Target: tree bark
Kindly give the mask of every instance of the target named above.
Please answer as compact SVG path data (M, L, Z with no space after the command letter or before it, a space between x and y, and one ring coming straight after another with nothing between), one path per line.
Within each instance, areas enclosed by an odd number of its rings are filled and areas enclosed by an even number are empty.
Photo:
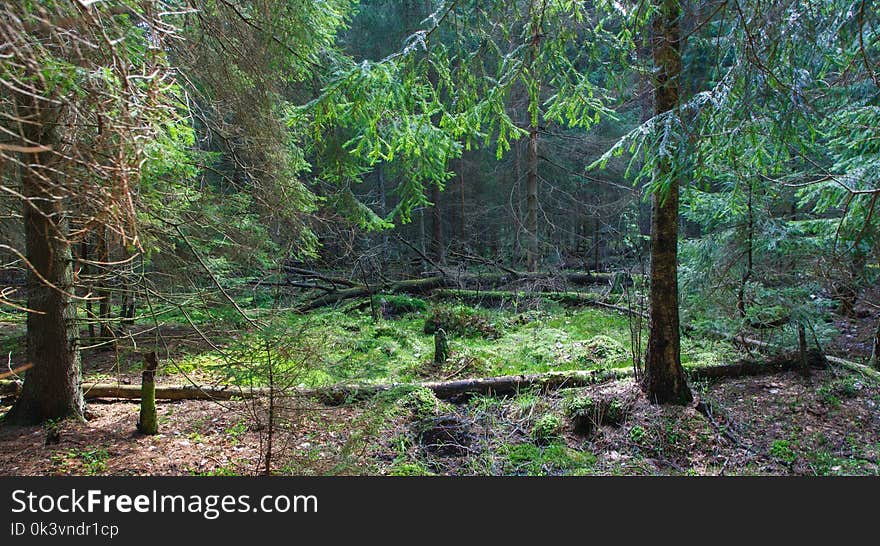
M52 152L39 152L23 160L31 166L22 172L22 193L25 198L23 215L26 239L26 253L30 266L27 273L27 307L31 310L27 315L27 359L34 366L26 372L21 394L6 417L6 421L17 424L34 424L70 416L83 418L84 405L82 392L78 329L76 322L76 307L71 296L74 292L73 259L70 243L67 239L68 221L60 199L54 195L44 178L51 176ZM37 111L33 117L34 124L24 125L25 138L35 144L51 147L57 139L54 133L55 121L46 119L46 110Z
M158 366L157 356L155 352L151 352L144 355L144 369L142 373L141 398L141 405L139 419L137 426L137 430L144 434L150 435L154 435L158 433L158 423L156 406L155 387L155 376Z
M667 156L658 157L655 177L672 179L667 192L655 191L653 201L650 285L650 328L644 380L644 386L647 398L654 403L688 404L693 399L681 364L677 264L679 189L675 165ZM656 114L662 114L678 108L681 68L679 26L681 8L678 0L654 0L659 12L655 14L654 25L653 50L655 70L654 93Z

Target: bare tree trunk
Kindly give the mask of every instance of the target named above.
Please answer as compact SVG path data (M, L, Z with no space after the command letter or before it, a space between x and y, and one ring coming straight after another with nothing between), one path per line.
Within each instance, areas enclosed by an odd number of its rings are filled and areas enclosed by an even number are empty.
M466 192L464 176L464 159L460 157L459 162L459 227L460 233L459 244L463 246L467 240L467 234L466 205Z
M880 370L880 319L878 319L877 329L876 329L873 342L872 357L871 355L870 365L874 368Z
M538 181L537 166L538 158L537 154L538 132L536 126L531 125L530 130L528 148L527 196L527 220L526 224L527 238L527 271L534 272L538 270L538 222L537 218L538 196Z
M645 395L654 403L686 404L692 401L692 396L681 364L677 264L679 189L675 167L668 158L660 157L655 172L656 177L673 177L668 192L656 191L653 196L653 204L650 288L650 330L644 380ZM654 0L659 12L655 13L653 47L656 80L654 84L655 112L659 114L678 108L681 68L679 32L680 0Z
M33 366L26 373L21 395L6 417L8 422L19 424L37 424L48 420L73 416L82 418L84 409L76 310L72 297L75 289L73 275L73 258L70 244L67 239L68 221L60 199L54 196L42 177L50 175L51 152L41 152L23 160L35 166L24 170L22 177L22 193L26 199L23 213L26 238L26 254L31 266L27 274L27 307L33 311L27 314L27 359ZM25 125L26 138L36 144L50 146L56 141L54 133L55 122L37 114L32 125Z
M94 344L96 340L95 318L92 299L90 298L86 300L85 309L88 322L89 341ZM88 263L86 263L89 259L89 246L86 240L81 241L81 249L80 256L83 261L82 268L80 272L80 276L88 276L90 272L90 267ZM86 291L88 293L92 291L87 288Z
M444 247L442 221L442 211L440 202L441 198L441 191L437 184L431 185L431 200L433 204L432 211L432 228L431 251L432 257L436 263L441 264L444 262Z
M383 218L388 214L387 199L387 194L385 184L384 171L382 165L379 165L377 169L377 177L381 211ZM389 230L385 229L382 233L382 245L381 256L383 268L387 265L389 257Z
M113 339L113 333L110 326L111 316L111 293L107 284L107 270L109 261L109 244L106 235L106 229L103 225L97 228L97 256L96 260L104 271L99 271L99 275L97 295L100 300L99 309L99 319L100 337L105 341Z

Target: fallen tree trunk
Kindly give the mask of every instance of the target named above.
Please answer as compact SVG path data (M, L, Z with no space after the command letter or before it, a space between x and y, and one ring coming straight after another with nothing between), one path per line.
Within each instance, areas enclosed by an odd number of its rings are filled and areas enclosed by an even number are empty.
M778 373L787 371L800 370L802 365L801 356L799 352L780 354L767 361L743 360L730 364L690 368L685 370L691 380L700 380L730 378ZM808 366L820 369L827 367L827 359L822 352L814 349L806 352Z
M880 382L880 372L874 369L869 366L850 361L842 358L830 355L824 355L824 358L830 363L861 374L876 381ZM738 342L748 347L759 349L765 349L778 350L783 348L779 345L741 336L734 336L717 331L713 331L708 333L733 342Z
M478 287L493 287L502 286L518 281L552 280L557 279L563 283L583 286L613 282L615 273L596 273L584 272L556 275L552 273L511 273L479 275L473 274L458 274L457 272L444 270L429 277L381 283L374 286L360 285L344 289L331 291L315 298L305 305L301 310L308 311L350 299L385 293L396 293L420 295L439 289Z
M297 396L314 398L326 404L333 405L369 397L398 388L429 388L440 399L451 400L471 395L511 395L532 387L547 391L563 388L576 388L632 376L632 369L605 370L580 370L477 378L452 381L432 381L417 383L393 383L342 385L313 389L276 390L277 395ZM787 353L765 361L744 360L731 364L705 367L685 368L690 380L723 379L777 373L798 369L800 365L799 353ZM271 393L271 389L258 387L245 389L235 386L214 387L198 386L166 386L156 385L154 397L158 400L215 400L250 399L267 396ZM108 398L138 400L141 396L141 387L133 385L86 383L83 387L85 399L104 399ZM825 367L827 358L818 350L808 351L809 365L818 368ZM0 381L0 392L15 393L14 381Z
M355 399L359 399L397 388L414 388L421 387L431 389L440 399L452 399L463 395L482 394L502 395L513 394L523 389L535 387L550 390L561 388L578 387L631 376L631 370L622 369L618 370L591 370L503 376L447 381L433 381L418 383L394 383L343 385L314 389L275 390L280 395L312 397L329 404L336 404ZM235 386L214 387L198 386L169 386L155 385L155 396L156 400L217 400L250 399L270 395L271 389L263 387L243 389ZM98 383L84 383L83 388L85 399L111 398L139 400L141 396L141 387L133 385ZM14 381L0 382L0 388Z
M448 281L443 277L428 277L430 278L407 280L384 284L373 287L361 286L331 292L314 299L300 309L303 311L307 311L334 304L352 298L367 297L382 293L402 293L416 295L423 294L433 289L446 286Z
M570 306L599 307L612 310L626 314L635 314L639 311L621 306L608 303L602 300L602 295L594 293L564 292L540 292L487 290L489 291L448 289L437 289L432 292L433 296L452 299L458 299L469 303L499 305L508 302L515 302L532 298L539 298Z

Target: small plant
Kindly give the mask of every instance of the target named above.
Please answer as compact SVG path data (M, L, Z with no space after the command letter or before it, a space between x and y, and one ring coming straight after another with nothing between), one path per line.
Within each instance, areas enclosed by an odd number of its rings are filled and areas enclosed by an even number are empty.
M232 445L236 445L240 442L241 438L247 430L247 424L245 420L240 420L225 430L226 435L230 438Z
M60 466L66 471L74 470L69 465L77 460L82 466L84 471L83 475L97 475L107 471L107 465L110 455L106 448L86 448L80 449L73 449L63 452L54 454L51 458L53 464Z
M771 444L770 455L790 466L797 460L797 456L791 446L790 442L786 440L776 440Z
M566 414L572 421L576 431L580 434L588 434L600 425L620 426L626 418L626 407L623 401L617 398L609 398L574 397L567 400L564 406Z
M562 421L560 417L554 414L545 414L538 419L532 427L531 432L532 438L535 443L539 445L546 445L558 438L562 427Z
M594 419L597 408L597 403L593 398L584 396L576 396L566 400L564 404L564 410L568 418L572 421L575 431L580 434L589 434L592 430L595 424Z
M643 427L639 425L635 425L630 429L629 434L630 441L636 444L641 444L645 439L647 435L646 431Z

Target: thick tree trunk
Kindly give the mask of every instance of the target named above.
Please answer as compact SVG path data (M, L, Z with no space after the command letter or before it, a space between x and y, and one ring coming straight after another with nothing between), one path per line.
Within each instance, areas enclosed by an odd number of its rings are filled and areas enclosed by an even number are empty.
M656 191L653 196L652 232L650 286L650 328L644 380L644 386L648 399L655 403L688 404L692 398L680 360L680 337L678 295L677 257L679 192L676 168L667 157L659 157L655 175L660 178L672 177L668 192ZM679 0L654 0L659 10L655 13L653 47L655 70L654 94L656 114L662 114L678 107L681 69L679 33L679 19L681 12Z
M156 406L155 387L155 375L158 368L158 360L155 352L151 352L144 355L144 369L142 373L141 398L141 405L137 430L144 434L150 435L154 435L158 433L158 422Z
M34 167L24 170L22 177L22 193L26 199L23 213L26 237L26 252L30 267L27 274L27 306L31 310L27 315L27 359L34 366L26 372L21 394L7 416L7 422L19 424L37 424L48 420L74 416L82 418L84 407L82 392L78 331L76 321L76 308L71 297L74 292L73 259L70 244L67 239L68 222L60 200L49 190L41 176L50 176L51 152L42 152L24 160ZM52 145L55 140L52 127L56 124L43 119L28 128L28 139L37 144Z

